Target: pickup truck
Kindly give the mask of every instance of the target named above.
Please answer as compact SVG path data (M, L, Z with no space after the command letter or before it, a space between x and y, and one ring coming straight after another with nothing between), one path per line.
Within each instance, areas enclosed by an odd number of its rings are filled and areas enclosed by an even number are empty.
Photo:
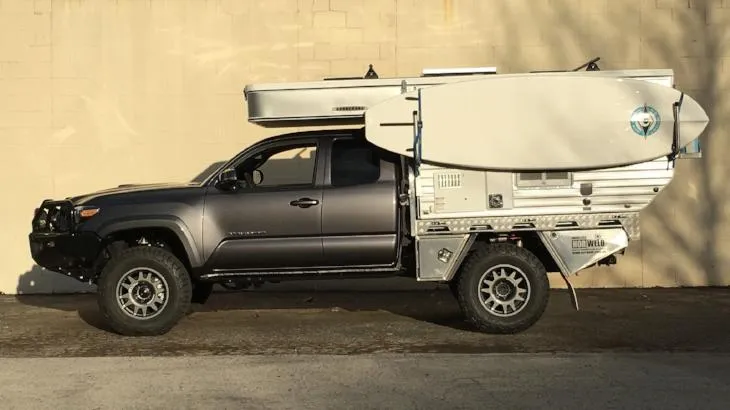
M206 303L215 283L238 286L288 280L404 276L448 285L467 319L478 330L490 333L517 333L529 328L542 317L549 300L548 271L561 273L577 310L578 302L568 276L595 265L612 264L640 234L639 213L671 182L674 170L673 155L630 165L593 170L508 172L422 162L420 91L413 121L413 149L408 155L379 147L367 139L365 113L385 100L424 88L479 78L489 79L491 69L478 69L476 74L450 73L409 78L379 79L371 68L365 77L296 83L248 85L245 90L250 122L267 127L328 124L341 126L278 134L247 147L204 179L183 184L129 185L59 200L44 200L35 211L29 240L32 259L45 269L96 285L99 308L112 330L125 335L161 335L173 328L195 303ZM640 79L673 87L673 70L613 70L600 75ZM482 122L474 121L471 129L454 128L454 132L485 136ZM410 137L409 123L395 123L401 143ZM489 143L478 143L464 149L489 151ZM452 136L428 134L427 143ZM596 72L595 59L585 65Z
M239 280L276 281L306 277L329 278L415 275L417 261L409 195L410 167L404 158L372 146L362 136L362 129L341 129L290 133L268 138L243 150L205 180L195 183L124 186L60 200L45 200L35 212L29 239L33 259L42 267L97 286L99 308L111 328L124 335L154 335L166 333L187 313L191 303L204 303L211 292L213 284ZM464 260L449 283L466 315L480 330L492 332L518 332L532 325L542 314L548 302L548 282L543 261L520 243L521 238L537 247L534 235L479 235L461 256ZM310 154L305 159L295 156L303 152Z

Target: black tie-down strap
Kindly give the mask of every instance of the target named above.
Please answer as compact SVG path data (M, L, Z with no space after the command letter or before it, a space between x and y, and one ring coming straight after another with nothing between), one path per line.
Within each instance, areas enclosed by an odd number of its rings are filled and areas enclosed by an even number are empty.
M413 119L413 143L411 151L413 151L414 165L414 175L419 177L420 171L420 165L422 161L422 131L423 127L422 108L422 98L421 89L417 89L417 97L406 97L407 100L413 100L417 101L417 110L412 111Z
M674 164L675 161L680 152L679 148L680 138L680 112L684 97L684 93L682 92L678 101L673 104L673 112L674 120L673 131L672 152L668 156L668 160Z

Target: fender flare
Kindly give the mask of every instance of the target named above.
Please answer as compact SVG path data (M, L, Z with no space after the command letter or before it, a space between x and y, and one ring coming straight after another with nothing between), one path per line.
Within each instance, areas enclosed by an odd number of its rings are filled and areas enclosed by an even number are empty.
M163 228L168 229L176 235L182 244L192 267L196 268L202 265L199 249L193 236L185 223L180 218L167 216L134 216L127 218L123 218L111 220L98 227L98 235L103 238L108 236L117 232L133 229L156 228Z

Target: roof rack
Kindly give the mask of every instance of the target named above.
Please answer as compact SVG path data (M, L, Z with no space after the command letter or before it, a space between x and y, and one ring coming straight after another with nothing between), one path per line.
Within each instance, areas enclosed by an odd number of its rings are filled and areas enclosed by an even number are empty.
M422 76L425 77L441 76L456 75L472 75L497 74L497 68L492 66L493 67L469 67L447 68L428 68L422 70Z

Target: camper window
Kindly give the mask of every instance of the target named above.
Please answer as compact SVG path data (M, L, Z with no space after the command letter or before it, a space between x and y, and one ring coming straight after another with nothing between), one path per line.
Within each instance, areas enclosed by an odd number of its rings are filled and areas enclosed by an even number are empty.
M516 179L516 185L519 187L552 187L569 186L572 182L571 173L567 172L526 172L522 173L518 173Z

